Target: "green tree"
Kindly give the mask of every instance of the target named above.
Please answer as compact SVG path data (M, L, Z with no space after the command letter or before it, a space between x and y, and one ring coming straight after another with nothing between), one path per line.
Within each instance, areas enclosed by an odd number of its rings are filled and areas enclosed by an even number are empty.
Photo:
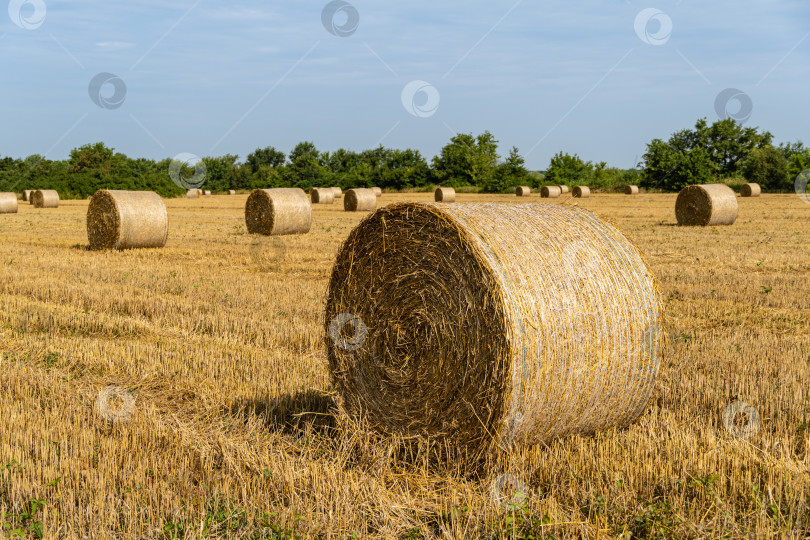
M661 189L669 191L679 191L688 185L708 183L713 180L714 166L706 149L700 146L680 151L659 139L654 139L648 146L647 151L643 156L645 165L640 182L641 186L650 189Z
M793 188L793 180L789 173L789 163L782 151L772 146L754 149L749 155L745 163L743 171L746 180L760 184L764 189L773 190L787 190Z
M548 184L555 185L590 184L593 176L593 164L590 162L584 162L576 153L572 156L566 153L559 152L551 159L549 167L546 172L544 181Z
M433 158L433 166L434 178L439 182L448 186L483 185L490 181L498 161L497 146L498 142L490 132L486 131L475 138L472 134L458 134L452 137L450 142L442 148L440 155Z
M510 189L520 185L532 185L534 182L525 166L525 159L521 156L517 147L513 146L510 151L509 156L495 168L494 173L490 176L489 180L482 183L482 190L486 192L497 193L501 193L509 191Z
M274 147L270 146L257 149L246 157L246 164L249 168L251 173L255 173L259 171L260 167L267 166L275 168L284 164L286 157L284 153L275 149Z

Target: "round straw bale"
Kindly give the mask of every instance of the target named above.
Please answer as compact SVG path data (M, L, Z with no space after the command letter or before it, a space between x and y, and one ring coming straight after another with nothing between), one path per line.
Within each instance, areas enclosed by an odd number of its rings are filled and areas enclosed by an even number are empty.
M57 190L37 190L33 193L32 198L33 204L35 208L57 208L59 204L59 196Z
M213 193L209 190L204 190L202 195L209 196Z
M245 216L248 232L266 235L283 235L308 233L311 226L311 207L305 192L298 188L274 188L272 189L256 189L248 197L245 208Z
M570 189L569 186L565 185L560 185L559 188L560 188L561 194L565 194L570 193Z
M382 194L381 188L377 187L372 187L371 189L375 195L376 197L380 197Z
M627 195L635 195L639 193L639 189L638 186L634 185L626 185L624 189L624 193Z
M344 194L344 211L368 211L376 209L376 196L373 189L359 188L348 189Z
M187 193L186 197L190 199L197 198L198 196L198 191L200 190L194 189L189 189L187 192Z
M334 194L334 198L337 199L342 198L343 194L342 189L336 186L331 188L333 190Z
M531 188L527 186L518 186L515 191L517 196L520 197L529 196L531 193Z
M235 195L236 193L236 191L232 189L228 189L230 190L227 190L227 194L230 195Z
M31 192L32 194L33 190L23 190L22 195L22 200L27 202L30 200Z
M755 183L747 183L742 185L740 189L740 195L743 197L759 197L761 194L761 188L759 184Z
M679 225L692 226L727 225L733 224L737 218L738 207L736 196L732 189L723 184L711 184L707 185L692 185L682 189L676 200L676 218Z
M204 195L204 191L201 189L197 188L196 191L198 196L202 196Z
M448 203L455 202L455 198L456 194L454 188L450 187L437 187L434 193L434 198L436 202L443 202Z
M98 190L91 198L87 213L87 235L91 249L119 249L164 247L168 232L168 216L164 202L156 192L147 191Z
M334 201L334 190L331 188L321 188L313 187L310 191L311 200L313 204L332 204Z
M590 198L590 191L589 187L585 186L575 186L571 195L576 198Z
M584 209L550 205L395 203L368 215L350 234L337 255L328 289L325 318L325 342L332 379L346 412L355 417L363 415L370 425L385 433L423 436L460 444L476 456L491 448L543 442L563 435L626 426L643 412L654 386L665 343L662 305L655 280L637 248L618 229Z
M17 213L18 209L18 204L17 197L16 193L6 192L8 193L0 193L0 214L11 213Z
M541 198L558 198L561 194L561 190L559 186L543 186L541 189Z

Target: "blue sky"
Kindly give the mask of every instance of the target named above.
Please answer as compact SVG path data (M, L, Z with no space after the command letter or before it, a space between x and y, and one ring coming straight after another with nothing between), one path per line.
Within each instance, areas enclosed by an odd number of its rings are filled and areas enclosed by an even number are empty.
M273 146L287 153L298 141L312 140L321 151L342 148L361 150L379 145L417 148L430 160L455 132L491 131L500 142L502 155L517 145L531 169L545 169L552 155L561 150L615 166L630 167L643 155L647 141L693 125L698 117L717 119L715 97L726 88L740 89L754 106L747 124L769 129L778 141L810 140L810 6L806 0L668 1L494 1L385 3L354 0L332 19L339 28L355 10L360 22L348 37L335 36L322 24L323 0L302 0L285 2L182 0L169 5L154 1L12 0L8 14L0 11L0 61L2 80L0 155L22 157L36 153L61 160L76 146L100 140L131 157L165 158L186 152L201 156L231 153L243 158L256 147ZM113 73L127 86L123 103L114 109L97 106L87 88L96 73ZM411 81L424 81L439 103L425 103L429 95L418 91L404 107L402 92ZM636 33L636 17L650 7L660 12ZM109 97L115 88L110 83L101 87L102 97ZM735 101L725 114L737 114Z

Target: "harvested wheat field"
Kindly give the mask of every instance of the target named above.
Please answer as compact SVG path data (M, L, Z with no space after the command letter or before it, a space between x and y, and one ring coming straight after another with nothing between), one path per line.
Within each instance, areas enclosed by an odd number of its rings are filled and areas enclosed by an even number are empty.
M314 205L310 234L290 236L249 235L245 223L246 194L165 200L171 230L164 249L88 250L85 223L89 201L61 200L58 208L44 212L27 205L4 217L0 254L0 386L0 513L4 535L18 528L22 537L84 538L802 538L810 528L810 208L796 195L766 195L741 200L735 226L677 227L674 212L676 194L602 195L588 199L530 199L458 193L451 211L468 202L579 206L607 219L640 249L658 285L663 303L666 349L647 404L630 426L521 445L470 465L436 441L376 434L340 411L327 356L324 313L335 256L350 233L370 212L346 212L338 205ZM433 193L387 194L381 203L432 202ZM548 282L543 287L563 291L589 284ZM580 335L592 341L605 330L583 325ZM633 343L629 324L615 342ZM608 295L608 281L592 285ZM455 283L435 282L430 286L453 288Z

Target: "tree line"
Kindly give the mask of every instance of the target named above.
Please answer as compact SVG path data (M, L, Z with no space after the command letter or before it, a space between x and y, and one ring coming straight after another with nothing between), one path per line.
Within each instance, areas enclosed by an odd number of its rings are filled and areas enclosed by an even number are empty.
M503 156L499 154L498 142L490 132L456 134L429 163L418 150L380 147L359 152L342 149L333 152L321 151L310 141L299 142L288 155L271 146L256 149L242 161L235 155L202 158L198 164L175 161L169 158L158 161L142 158L131 158L99 142L73 149L67 160L49 160L38 154L19 159L7 157L0 159L0 191L20 191L24 189L57 189L63 198L85 198L99 189L152 190L165 197L179 196L193 186L217 192L279 187L339 186L343 189L374 186L396 190L428 190L437 185L494 193L508 193L521 184L536 188L545 185L587 185L594 189L618 190L629 184L666 191L674 191L693 183L755 181L768 190L790 190L795 177L810 166L810 151L800 142L773 146L773 136L756 128L744 127L731 119L709 124L701 118L692 130L677 131L666 142L657 138L648 144L642 162L632 169L609 168L605 162L585 161L576 155L560 152L553 156L546 171L529 171L517 147L513 147Z

